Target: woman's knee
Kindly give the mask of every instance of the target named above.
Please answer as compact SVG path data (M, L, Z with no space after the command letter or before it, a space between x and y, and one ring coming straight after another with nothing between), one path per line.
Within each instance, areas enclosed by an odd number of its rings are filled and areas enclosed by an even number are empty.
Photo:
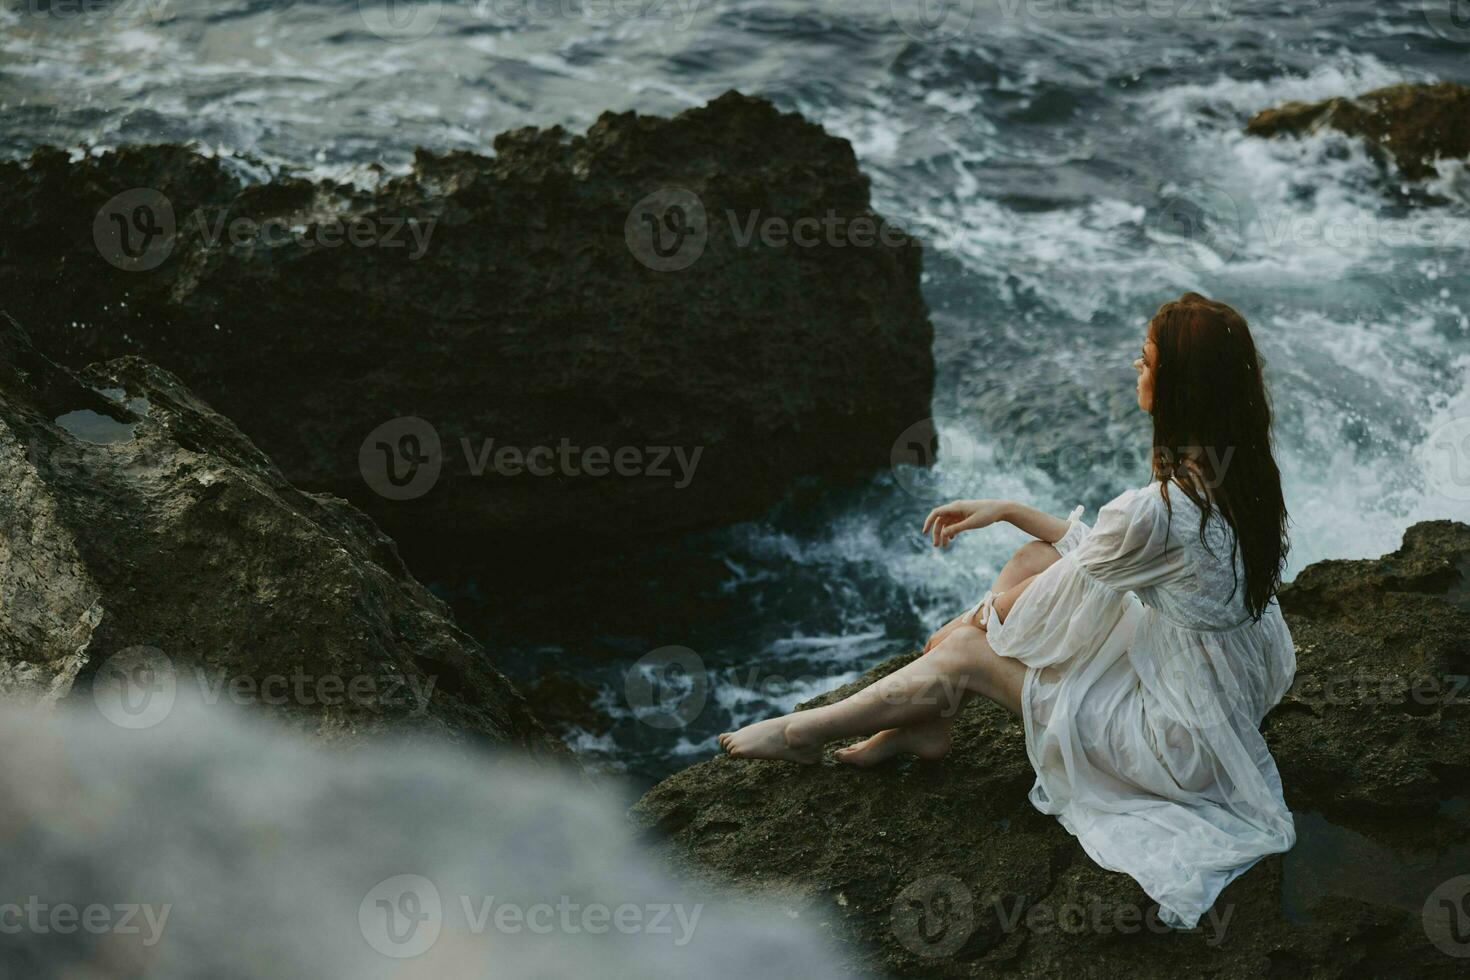
M926 656L939 658L935 665L945 674L956 679L959 685L972 692L1002 703L1006 691L1017 686L1015 675L1024 674L1025 668L1018 662L1001 656L991 648L986 631L968 626L956 631Z
M947 673L964 666L965 662L974 655L975 644L984 640L985 632L977 626L966 623L956 626L940 639L925 656L932 659L934 667Z
M957 629L943 640L928 656L935 658L935 667L947 675L963 678L967 684L983 681L987 675L993 671L994 661L999 658L990 646L985 630L967 625Z
M1009 564L1015 566L1015 570L1024 578L1040 573L1060 558L1060 554L1052 544L1038 540L1031 540L1020 546L1014 553Z

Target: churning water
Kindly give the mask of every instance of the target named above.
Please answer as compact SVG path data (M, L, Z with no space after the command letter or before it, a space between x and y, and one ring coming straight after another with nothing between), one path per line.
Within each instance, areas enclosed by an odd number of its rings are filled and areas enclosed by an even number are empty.
M938 554L917 534L922 516L939 496L1014 496L1061 513L1082 502L1091 510L1145 477L1146 424L1134 406L1132 361L1147 318L1160 302L1190 288L1235 304L1253 324L1274 385L1280 457L1294 526L1291 574L1318 558L1373 556L1391 549L1414 520L1470 515L1445 425L1470 414L1470 221L1464 167L1447 164L1426 187L1397 188L1351 139L1330 135L1273 143L1242 135L1249 114L1282 101L1350 94L1401 81L1465 78L1467 31L1445 0L1299 2L958 0L945 6L900 0L636 0L430 0L417 4L346 0L131 0L97 5L26 0L0 14L0 151L20 157L42 141L67 146L193 140L212 152L250 154L247 177L281 166L369 181L369 163L404 168L415 145L487 152L495 132L557 122L579 131L606 109L670 114L736 87L801 113L852 141L879 209L923 238L939 375L935 404L950 449L933 476L900 470L779 508L764 520L690 538L621 568L592 566L555 597L476 597L471 584L449 589L460 611L523 683L552 663L598 683L609 724L577 734L582 750L647 780L714 750L714 733L793 703L904 649L978 597L1020 537L1005 530L979 533ZM693 651L686 716L654 725L637 721L638 659L672 645ZM643 666L660 671L670 656L659 652Z

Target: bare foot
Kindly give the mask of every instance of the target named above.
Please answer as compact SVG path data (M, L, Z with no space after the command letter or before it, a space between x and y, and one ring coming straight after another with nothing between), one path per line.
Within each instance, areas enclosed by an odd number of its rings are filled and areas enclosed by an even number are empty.
M806 764L817 763L821 757L821 744L811 744L791 725L792 715L787 715L747 725L735 732L724 733L719 736L719 743L730 756L736 758L780 759Z
M911 754L926 760L936 760L946 755L952 745L948 726L939 721L921 725L882 731L855 745L838 750L835 755L839 761L861 767L871 767L901 754Z

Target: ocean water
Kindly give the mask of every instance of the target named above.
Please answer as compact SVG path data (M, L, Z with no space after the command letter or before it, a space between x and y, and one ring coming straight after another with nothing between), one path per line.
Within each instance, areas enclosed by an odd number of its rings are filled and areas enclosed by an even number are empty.
M1014 497L1061 514L1080 502L1090 511L1146 477L1147 424L1134 405L1132 359L1157 304L1190 288L1235 304L1252 323L1274 389L1278 447L1293 524L1290 575L1319 558L1373 556L1394 549L1408 524L1431 517L1470 520L1469 445L1458 421L1470 415L1470 179L1458 163L1421 187L1385 178L1357 143L1333 134L1276 143L1242 135L1249 114L1282 101L1350 94L1397 82L1470 78L1470 33L1447 0L1297 2L964 0L943 4L881 0L706 0L399 2L236 0L20 1L0 11L0 153L22 157L40 142L73 146L180 140L275 167L370 181L370 163L403 169L415 146L487 152L497 131L557 123L579 131L606 109L671 114L736 88L805 115L852 142L880 209L926 242L925 290L936 328L941 459L933 474L899 467L855 486L806 488L761 520L689 537L637 557L591 564L537 595L484 595L473 579L435 584L523 685L558 667L594 684L603 721L571 732L585 757L645 782L712 753L717 732L793 705L920 641L979 596L1022 537L1010 530L983 531L937 553L918 534L924 513L946 496Z

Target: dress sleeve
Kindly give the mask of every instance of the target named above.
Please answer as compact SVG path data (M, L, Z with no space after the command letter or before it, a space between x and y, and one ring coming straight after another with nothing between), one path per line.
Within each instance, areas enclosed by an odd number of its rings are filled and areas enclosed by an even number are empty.
M1053 543L1053 547L1063 556L1075 550L1088 534L1089 528L1081 519L1084 507L1079 504L1071 513L1068 518L1067 528L1062 537Z
M1115 590L1128 591L1158 584L1178 575L1184 570L1185 550L1176 542L1171 548L1169 540L1169 516L1156 484L1124 494L1100 509L1096 524L1071 552L1071 556L1082 571Z
M1101 509L1095 526L1090 529L1073 515L1066 533L1056 546L1062 557L1033 580L1001 623L993 616L988 628L988 640L996 652L1035 667L1049 666L1099 649L1132 604L1139 602L1129 592L1165 581L1183 570L1184 549L1177 544L1168 548L1168 521L1156 486L1125 493Z

